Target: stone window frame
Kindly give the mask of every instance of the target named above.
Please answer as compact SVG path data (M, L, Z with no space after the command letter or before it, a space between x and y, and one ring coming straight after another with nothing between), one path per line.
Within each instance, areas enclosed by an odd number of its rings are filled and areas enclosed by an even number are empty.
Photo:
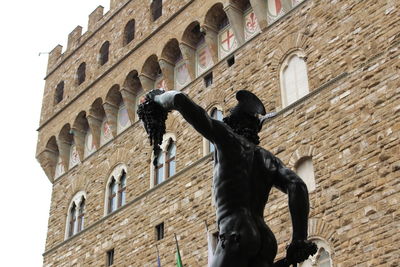
M294 168L296 173L298 173L299 169L299 167L308 161L310 161L312 169L311 168L312 174L312 176L308 178L307 179L302 177L299 175L302 180L306 183L307 187L309 193L314 192L316 189L315 169L314 167L313 160L312 156L303 156L295 163Z
M83 201L83 210L85 210L87 196L85 191L78 191L74 196L70 202L70 203L67 210L66 222L65 231L65 240L70 238L82 231L84 228L84 223L86 214L83 211L83 216L80 212L82 203ZM71 231L71 217L72 215L71 210L75 205L76 209L75 211L76 219L76 229L73 229L72 234ZM73 227L75 228L75 222Z
M214 104L209 107L209 108L205 109L209 111L207 113L209 114L210 118L214 118L212 116L212 114L214 110L219 110L222 114L222 118L225 115L224 110L220 104ZM211 143L210 141L205 138L203 138L203 156L205 156L212 152L210 149Z
M104 216L108 215L114 212L126 204L126 197L127 177L128 179L127 170L127 166L123 163L119 163L121 164L116 165L113 169L108 177L104 190L105 194L104 201ZM111 210L109 209L110 205L110 184L111 184L114 179L116 183L116 205L115 209ZM125 193L125 201L123 204L121 201L121 195L120 193L122 189ZM125 187L121 189L121 179L124 175L125 173Z
M101 46L99 51L98 58L98 62L100 65L101 66L105 65L109 60L110 44L110 42L109 41L105 41Z
M123 46L125 46L132 42L135 39L136 23L135 19L131 19L125 24L124 28L123 37Z
M65 83L64 81L60 81L57 85L55 90L54 97L54 105L56 105L61 102L64 98L64 93Z
M177 149L177 141L176 136L173 132L168 132L164 134L162 144L160 145L161 151L160 153L163 153L164 157L164 179L161 183L157 184L156 181L156 167L153 163L155 157L154 152L154 150L151 157L150 176L150 188L152 188L164 182L169 178L173 176L174 174L170 176L167 176L167 169L165 165L167 150L171 144L171 140L175 145ZM175 167L176 169L176 164L177 154L175 151L175 158L174 156L175 163ZM176 174L176 170L175 168L175 172Z
M291 51L285 55L280 67L279 72L280 91L281 95L281 104L282 108L288 107L289 106L295 103L310 93L309 73L307 63L307 57L304 51L297 49L293 51ZM296 99L296 100L289 104L287 102L287 93L284 84L284 77L283 73L285 69L289 66L289 61L295 56L299 57L297 58L303 59L306 65L306 70L308 85L308 92L307 94Z
M86 78L87 78L86 71L86 62L82 62L78 67L76 73L76 85L78 86L85 82Z
M310 145L302 145L297 148L292 154L290 158L288 163L288 167L296 171L297 173L297 168L299 164L301 164L302 161L306 159L311 159L311 160L313 164L314 178L314 182L315 188L311 191L308 187L309 193L316 191L317 187L317 182L314 161L315 163L315 158L317 154L316 149L314 146Z

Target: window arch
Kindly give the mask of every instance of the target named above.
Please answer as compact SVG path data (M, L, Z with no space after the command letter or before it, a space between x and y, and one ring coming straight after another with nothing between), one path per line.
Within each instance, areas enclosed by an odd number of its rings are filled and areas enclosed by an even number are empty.
M107 117L104 115L101 126L100 135L100 145L104 145L105 144L110 140L113 138L111 127L107 120Z
M77 70L76 77L76 81L77 85L79 85L83 83L85 81L86 77L86 63L84 62L80 64Z
M316 189L315 176L314 168L313 164L312 159L311 157L303 157L296 162L295 166L295 170L296 172L305 183L309 192L311 192L315 190Z
M155 21L160 17L162 16L162 0L152 0L150 8L151 10L152 20Z
M281 86L282 100L283 107L288 106L309 93L309 87L307 69L306 58L304 54L298 51L289 55L284 61L281 68L280 75Z
M152 173L151 178L152 176L151 186L157 185L163 182L168 178L176 174L176 139L174 135L170 133L166 133L163 138L163 141L160 147L161 149L157 155L153 155L156 164L154 166L152 162Z
M106 189L105 200L106 205L105 206L105 215L113 212L124 205L125 205L126 201L126 181L127 177L126 166L123 164L119 164L121 165L116 166L112 172L108 180Z
M68 211L66 227L66 233L65 238L67 239L80 232L84 229L85 217L86 197L86 193L82 191L80 191L74 196L69 206Z
M59 103L63 100L64 96L64 81L61 81L57 86L55 91L54 100L54 104L58 104Z
M333 253L331 248L327 242L319 238L311 238L310 240L316 243L316 244L318 248L317 253L305 261L299 264L300 267L332 267L333 265L332 255Z
M110 45L109 41L105 41L107 42L104 42L100 49L99 54L99 64L102 65L103 65L108 62L109 58L109 49Z
M130 43L135 37L135 21L136 20L132 19L126 25L124 29L124 34L123 45L126 45Z

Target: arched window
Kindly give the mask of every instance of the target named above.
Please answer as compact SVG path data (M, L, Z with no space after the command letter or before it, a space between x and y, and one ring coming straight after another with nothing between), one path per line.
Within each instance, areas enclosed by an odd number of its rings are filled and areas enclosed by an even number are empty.
M80 158L78 152L76 144L73 141L71 144L70 150L69 165L69 169L73 168L75 166L80 163Z
M174 175L176 171L176 162L175 158L176 154L176 146L174 142L172 141L171 140L167 150L165 162L166 172L167 175L166 178L170 177Z
M222 111L217 108L213 108L210 114L211 118L216 119L214 120L222 121L223 117ZM208 153L213 152L215 149L214 145L212 143L208 141Z
M150 7L153 21L157 20L162 14L162 0L152 0L151 5Z
M64 94L64 81L61 81L57 86L55 91L54 100L54 104L58 104L59 103L63 100Z
M332 251L329 245L324 240L317 238L312 238L311 240L316 243L318 249L317 253L305 261L299 264L300 267L332 267L333 265L332 255Z
M127 183L126 182L127 178L126 171L126 166L120 163L112 172L107 184L106 195L106 204L105 215L113 212L122 206L126 204L126 187Z
M123 45L126 45L132 41L135 37L135 21L136 20L132 19L126 25L124 29L124 34Z
M77 70L76 78L76 82L78 86L79 85L83 83L85 81L86 77L86 63L84 62L80 64Z
M99 56L99 63L100 65L104 65L109 59L109 48L110 44L109 41L105 41L107 42L104 42L100 49Z
M68 238L80 232L84 229L85 215L85 207L86 197L85 193L82 191L76 194L73 198L69 206L67 218L67 222L66 233L65 238Z
M84 157L88 157L90 155L95 151L96 151L96 147L93 141L93 135L90 129L89 128L86 132L85 138L85 142Z
M109 185L109 189L108 187L109 192L108 201L108 213L110 213L116 210L117 206L117 183L113 177L110 184Z
M312 159L311 157L302 157L295 165L295 169L296 173L300 176L307 186L308 191L310 192L314 191L316 187L315 178L314 168L313 164Z
M164 175L164 168L165 170L164 163L164 153L161 149L161 152L160 150L157 156L156 154L157 158L155 169L155 182L154 180L155 185L162 183L165 180Z
M119 202L118 203L119 207L123 206L125 204L126 200L126 174L124 170L123 169L119 184L118 195Z
M281 70L281 77L282 99L283 107L287 106L291 104L309 93L309 87L308 80L307 67L304 55L300 52L296 52L287 57L285 61L283 62Z
M175 137L169 133L164 135L163 141L160 147L161 151L156 155L153 156L156 158L156 165L152 165L152 174L153 180L151 184L153 185L157 185L163 182L168 178L176 174L176 148Z

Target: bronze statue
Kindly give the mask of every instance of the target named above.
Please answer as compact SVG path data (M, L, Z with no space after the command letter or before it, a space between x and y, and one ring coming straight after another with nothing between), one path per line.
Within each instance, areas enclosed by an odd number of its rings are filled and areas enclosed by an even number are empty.
M213 186L215 194L216 214L219 231L219 238L213 261L212 267L264 267L296 265L316 253L317 249L315 244L307 240L307 225L309 209L309 203L307 187L299 177L270 152L260 147L258 134L266 117L266 112L262 103L257 96L246 90L239 90L236 95L238 103L222 122L211 118L204 109L196 104L182 92L174 91L166 91L156 89L147 94L138 111L139 115L143 121L156 150L161 141L162 135L165 130L165 119L168 111L177 110L194 128L198 132L215 145L215 159ZM289 207L293 229L292 241L287 248L286 258L274 263L277 252L277 242L272 232L265 222L263 213L270 191L273 186L287 194L289 199Z

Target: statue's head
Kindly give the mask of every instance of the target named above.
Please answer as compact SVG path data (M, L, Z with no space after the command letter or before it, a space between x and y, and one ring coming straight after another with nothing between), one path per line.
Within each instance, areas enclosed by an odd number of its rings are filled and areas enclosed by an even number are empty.
M266 112L263 104L257 96L250 92L246 90L241 90L236 93L236 99L238 100L238 104L233 108L231 110L229 115L222 120L231 127L234 131L236 133L245 137L250 141L255 144L259 144L259 140L258 133L261 129L264 121Z

